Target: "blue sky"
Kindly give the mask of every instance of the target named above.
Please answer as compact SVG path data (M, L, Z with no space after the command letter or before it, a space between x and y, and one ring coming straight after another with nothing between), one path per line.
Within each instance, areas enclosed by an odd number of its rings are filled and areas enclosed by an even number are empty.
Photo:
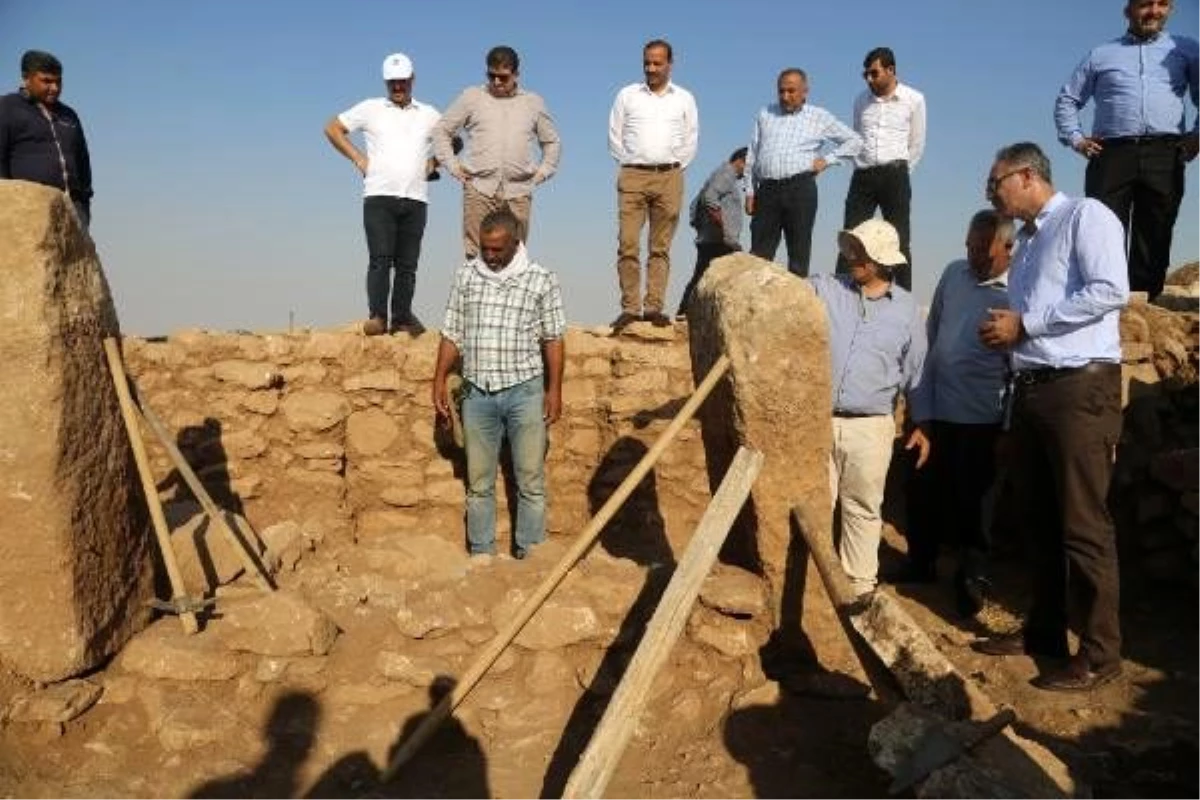
M416 62L415 96L444 110L465 86L482 81L487 48L504 43L520 51L523 86L544 96L565 142L561 172L535 195L530 249L535 258L561 275L570 320L580 324L605 323L617 314L615 169L606 149L607 116L616 90L640 79L641 45L650 38L666 37L676 48L674 79L696 95L701 120L700 153L687 175L687 199L732 150L746 143L756 109L773 99L776 74L784 67L799 66L810 74L810 100L848 122L865 52L878 45L894 48L900 77L926 94L929 111L928 147L913 179L914 292L926 301L944 264L961 255L967 220L984 203L982 183L998 146L1031 139L1050 153L1059 189L1081 194L1084 161L1054 140L1053 96L1088 48L1123 31L1122 0L930 0L805 3L606 2L418 2L363 0L354 3L125 0L0 0L0 57L16 89L20 54L29 47L50 50L64 62L64 100L81 113L90 142L95 176L93 232L126 332L149 335L181 328L283 330L293 312L297 326L339 326L364 317L366 252L361 225L360 178L321 134L326 120L365 97L383 94L379 68L386 54L402 50ZM451 275L461 258L461 193L455 181L434 183L417 287L416 312L438 325ZM849 174L843 166L821 176L813 271L831 271ZM1197 162L1188 166L1186 194L1173 246L1173 265L1197 258ZM682 223L674 241L668 303L674 310L695 258L690 229ZM1196 36L1197 3L1178 2L1170 30Z

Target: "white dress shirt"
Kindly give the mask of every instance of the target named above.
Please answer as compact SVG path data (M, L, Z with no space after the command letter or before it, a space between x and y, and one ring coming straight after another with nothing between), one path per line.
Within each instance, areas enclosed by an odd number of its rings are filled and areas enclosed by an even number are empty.
M876 166L899 160L907 160L910 173L924 154L926 133L926 104L922 93L898 81L894 91L886 97L878 97L869 90L863 91L856 99L853 112L853 128L864 139L864 145L855 158L856 168Z
M693 95L681 86L669 82L663 94L656 94L643 82L626 86L618 92L610 113L608 137L610 155L620 164L663 165L677 162L685 169L694 158L697 150L699 125L697 108Z
M391 196L428 202L427 161L432 155L432 131L440 119L440 113L432 106L414 100L402 108L386 98L371 98L363 101L339 115L339 119L349 132L363 130L367 153L368 167L364 182L364 196Z

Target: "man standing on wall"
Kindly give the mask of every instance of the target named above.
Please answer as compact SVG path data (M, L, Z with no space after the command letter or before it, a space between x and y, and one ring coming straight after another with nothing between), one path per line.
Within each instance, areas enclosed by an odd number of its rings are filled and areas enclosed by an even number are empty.
M988 655L1037 655L1062 661L1033 680L1035 687L1051 691L1088 691L1116 679L1122 672L1118 564L1115 529L1106 503L1122 421L1119 315L1129 296L1121 223L1106 206L1093 198L1072 199L1053 188L1049 161L1035 143L1022 142L1000 149L988 174L986 194L998 212L1023 221L1009 273L1009 310L993 309L978 331L984 345L1011 353L1014 387L1011 403L1012 479L1033 562L1033 593L1031 607L1021 633L977 641L972 647ZM1070 610L1080 611L1078 651L1070 657L1067 636Z
M545 485L544 464L547 445L547 426L557 421L561 413L565 323L560 287L556 275L530 260L518 235L519 223L511 211L497 210L483 218L479 236L481 254L457 270L448 301L432 386L432 399L439 418L451 420L448 375L461 358L463 380L462 419L467 466L467 542L472 557L495 554L495 483L502 438L509 439L518 498L512 555L521 560L545 537Z
M367 284L369 317L363 325L364 334L375 335L404 331L416 337L425 330L412 311L416 274L427 216L428 175L433 169L431 134L440 117L436 108L413 99L414 67L409 58L400 52L386 57L382 70L388 93L387 98L369 98L328 121L324 131L334 149L350 160L364 177L363 217L369 257ZM360 129L365 133L366 156L350 141L349 134ZM391 297L389 306L389 278L391 278Z
M765 106L757 115L748 150L746 171L750 178L745 204L747 213L751 215L751 252L767 260L773 260L781 238L786 241L789 272L805 278L809 271L812 233L818 206L817 178L827 167L835 165L859 152L863 141L857 134L824 109L807 103L809 87L806 72L789 67L781 72L777 81L778 103Z
M48 52L31 50L24 53L21 60L22 85L19 91L0 97L0 178L31 181L59 189L69 196L82 227L86 230L90 224L90 204L93 194L90 158L81 120L74 110L59 100L62 89L62 63Z
M690 223L696 231L696 262L692 276L685 289L676 315L677 319L686 319L687 309L696 286L713 260L741 249L740 240L743 219L742 208L743 203L741 182L745 168L747 148L743 147L735 151L728 160L711 174L689 207Z
M863 147L854 158L855 166L845 200L844 228L849 229L872 217L878 207L884 219L893 225L899 235L901 252L905 255L907 263L896 271L896 283L911 292L912 262L910 239L911 174L920 160L925 147L926 119L925 97L920 92L897 80L894 54L888 47L879 47L870 51L865 58L863 75L868 88L854 100L853 127L863 140ZM843 273L848 266L839 258L838 271Z
M655 39L643 46L644 82L628 85L619 91L610 112L608 132L609 152L619 166L617 185L619 221L618 273L621 297L621 313L611 325L615 334L640 318L662 328L672 324L664 309L670 269L670 249L682 204L684 185L684 171L695 157L698 144L699 124L696 103L691 93L670 80L674 54L669 42ZM641 231L648 221L645 295L643 300L640 255Z
M541 97L519 86L519 56L511 46L496 46L485 56L487 85L468 87L448 108L432 134L435 157L463 186L463 239L467 260L478 255L479 224L493 210L508 208L519 221L521 242L528 242L533 189L554 175L558 166L561 147L559 135ZM452 141L460 131L466 133L466 153L456 159ZM541 153L541 164L533 163L531 153L535 142Z
M1186 129L1186 93L1195 107L1198 102L1198 45L1196 39L1169 33L1164 29L1174 4L1169 0L1127 0L1124 11L1129 27L1123 36L1094 48L1082 61L1058 94L1055 106L1055 121L1059 140L1089 160L1085 175L1085 195L1103 201L1117 216L1126 230L1130 290L1147 292L1151 300L1161 293L1169 265L1173 228L1183 195L1185 163L1195 159L1198 147L1197 123ZM1083 134L1079 111L1092 99L1096 100L1091 136Z

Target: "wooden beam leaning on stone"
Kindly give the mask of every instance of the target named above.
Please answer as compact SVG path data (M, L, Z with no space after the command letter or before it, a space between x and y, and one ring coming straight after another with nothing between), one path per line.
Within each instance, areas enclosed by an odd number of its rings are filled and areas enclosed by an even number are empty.
M381 776L381 781L385 783L393 779L402 765L411 759L419 749L464 699L576 564L592 546L605 526L662 455L671 443L728 371L730 364L728 357L722 356L714 363L688 400L652 446L577 537L573 545L515 614L506 627L492 639L455 685L426 716L415 730L396 750Z
M906 767L908 758L916 755L914 730L923 731L935 725L929 719L950 723L996 719L999 709L983 691L960 673L896 599L878 590L856 598L833 550L830 532L813 524L803 508L793 507L792 516L803 537L834 606L890 672L909 701L872 729L872 756L884 769L899 771ZM964 786L1003 785L1018 793L1010 796L1051 797L1076 797L1077 787L1066 766L1048 750L1006 728L955 763L934 771L927 779L960 787L943 796L1004 796L961 794ZM928 718L923 725L908 724L913 717ZM888 730L904 731L893 737L887 735ZM885 737L896 740L882 743L878 740Z
M638 646L589 743L569 779L563 794L563 798L598 798L602 796L636 727L654 679L685 626L703 581L710 571L737 515L743 506L762 467L763 456L760 452L740 447L668 584Z
M199 627L193 607L194 600L189 598L172 548L169 530L149 465L126 375L117 341L109 336L104 341L104 348L110 372L114 381L122 416L131 445L146 501L169 581L172 593L171 604L177 612L184 630L189 635L197 632Z

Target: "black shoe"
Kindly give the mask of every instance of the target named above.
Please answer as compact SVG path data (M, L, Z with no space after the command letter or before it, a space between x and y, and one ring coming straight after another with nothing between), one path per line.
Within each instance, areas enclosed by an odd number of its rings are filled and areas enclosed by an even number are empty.
M393 324L388 332L392 334L401 333L406 333L415 339L426 331L425 327L415 315L411 315L405 321L399 324Z
M643 320L650 323L655 327L670 327L672 323L671 319L666 315L660 311L644 313Z
M1023 631L978 640L970 644L971 649L981 654L997 656L1028 655L1056 659L1066 659L1069 655L1065 639L1059 646L1049 647L1042 646L1038 643L1032 643L1027 640Z
M1093 667L1083 655L1077 655L1070 658L1064 667L1041 673L1030 681L1033 686L1046 691L1067 692L1088 692L1114 681L1122 674L1122 666L1120 660L1100 667Z
M623 332L623 330L631 324L640 320L639 316L635 314L627 312L622 312L611 324L612 334L617 335Z
M937 582L936 568L932 565L922 565L912 561L908 561L900 568L884 575L880 578L883 582L896 585L913 584L932 584Z
M980 576L970 576L958 575L955 581L955 597L956 609L959 615L965 618L972 618L979 614L983 609L990 591L990 583L987 578Z

